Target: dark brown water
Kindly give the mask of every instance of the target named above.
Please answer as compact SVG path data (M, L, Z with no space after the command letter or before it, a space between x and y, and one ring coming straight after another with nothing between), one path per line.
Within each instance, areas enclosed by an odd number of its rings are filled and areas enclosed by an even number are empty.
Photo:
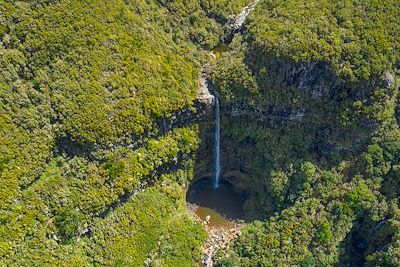
M218 188L215 188L213 178L204 178L195 182L191 185L187 194L187 202L198 206L196 213L202 220L205 220L207 216L210 216L209 226L214 227L224 227L228 228L233 226L232 220L237 220L244 219L243 205L245 198L243 195L234 191L234 187L228 182L224 180L221 180Z
M227 52L229 49L229 45L224 43L220 44L213 49L213 52L216 57L219 58L221 57L222 53Z

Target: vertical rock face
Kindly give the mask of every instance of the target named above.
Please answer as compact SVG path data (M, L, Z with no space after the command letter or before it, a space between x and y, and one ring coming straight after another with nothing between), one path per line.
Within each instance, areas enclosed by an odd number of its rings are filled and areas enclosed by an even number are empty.
M211 94L210 89L211 88L207 77L210 69L208 65L204 65L202 69L200 75L198 85L198 91L197 95L196 102L197 109L201 111L200 134L201 144L197 152L194 177L199 178L212 176L214 163L212 155L213 155L213 143L214 115L215 96Z
M199 102L202 113L201 119L199 124L200 131L199 135L201 142L200 146L196 153L196 157L194 173L194 177L197 179L205 177L212 177L214 170L214 164L215 164L213 155L214 143L214 108L214 98L212 98L212 104L208 104L211 102Z
M235 251L238 260L226 258L230 265L310 265L336 264L338 253L343 250L343 238L348 234L350 250L345 255L356 258L353 248L362 255L360 263L364 265L368 248L371 254L378 250L380 255L383 246L367 246L377 241L363 236L373 236L373 231L359 231L364 228L368 230L377 221L376 217L385 218L384 211L372 216L373 205L352 206L355 199L362 195L377 204L380 192L389 191L388 197L392 197L397 174L389 171L391 163L398 165L398 126L395 122L399 111L395 109L398 87L394 73L398 73L394 66L398 66L398 54L388 61L397 46L398 35L394 39L381 33L386 31L376 30L376 36L388 37L388 51L383 51L382 42L376 43L370 37L374 30L362 31L372 25L385 25L379 18L385 17L377 11L367 15L365 11L372 6L360 4L338 11L338 6L319 2L316 14L306 11L311 7L297 1L263 1L243 36L232 41L229 52L223 54L214 68L210 80L214 89L220 93L222 101L222 140L223 176L251 192L250 203L265 223L254 223L243 231L245 237L237 241ZM293 236L300 236L298 246L280 251L282 242L291 244ZM377 232L375 239L388 239L391 234ZM382 6L387 14L390 9L388 2ZM366 218L365 227L358 218ZM394 14L398 14L398 7L392 7ZM352 21L362 26L349 26ZM368 20L364 25L360 18ZM388 31L393 22L385 27ZM306 250L310 257L304 258ZM359 262L352 259L349 264ZM349 234L351 226L355 230ZM387 204L382 200L382 207ZM341 11L346 10L347 16ZM269 219L276 212L276 216Z
M309 139L309 154L315 153L329 157L334 153L344 151L357 151L379 127L379 119L356 109L357 101L370 105L374 104L370 99L376 90L384 90L389 97L386 101L390 101L393 96L391 93L396 81L391 73L385 71L383 78L353 83L337 76L328 63L319 62L303 62L297 63L270 55L260 57L255 53L250 53L243 59L256 79L258 94L249 95L244 98L234 98L224 106L225 115L229 117L230 122L241 118L248 121L258 121L259 125L278 135L278 127L287 127L295 132L297 127L307 129L305 139Z
M285 169L292 164L298 164L305 161L310 161L322 167L333 166L343 160L351 160L370 143L372 136L379 131L383 119L391 113L390 108L396 86L394 75L386 70L381 76L366 80L352 81L337 75L328 62L297 62L274 55L262 52L255 46L248 45L243 54L233 52L229 59L222 58L220 63L215 66L211 75L212 86L222 95L222 157L224 178L233 181L235 185L246 185L246 190L262 195L263 199L256 200L256 196L252 201L259 201L258 205L265 206L264 213L272 212L267 208L272 206L272 199L265 199L270 173L273 169ZM231 58L236 56L241 59L235 61ZM252 81L250 91L246 86Z
M210 109L216 104L216 97L209 92L212 91L219 98L219 93L215 90L213 90L208 77L211 71L210 65L204 65L201 71L199 79L199 86L196 101L202 108L204 116L202 121L200 136L202 141L203 141L197 154L201 161L198 161L195 167L195 177L199 178L211 176L213 171L215 162L211 156L214 153L213 148L214 137L213 139L213 130L215 127L215 122L212 115L216 111ZM225 44L229 44L232 40L235 34L241 31L243 25L247 17L250 13L258 4L259 0L253 0L250 4L243 8L242 12L236 15L229 16L228 27L230 32ZM214 57L216 56L212 53Z
M383 86L386 87L391 88L395 87L396 83L395 76L393 74L386 70L386 72L385 70L382 76L383 76L382 82L383 80Z
M202 68L202 70L200 74L198 85L198 91L196 100L199 102L209 106L213 105L215 102L215 98L210 92L210 85L207 77L209 70L207 65Z

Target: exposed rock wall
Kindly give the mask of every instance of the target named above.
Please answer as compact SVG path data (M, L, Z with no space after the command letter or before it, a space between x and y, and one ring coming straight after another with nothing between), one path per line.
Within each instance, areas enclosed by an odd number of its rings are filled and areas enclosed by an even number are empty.
M250 51L244 59L245 64L250 67L252 74L256 77L259 94L245 98L238 98L223 104L223 113L232 120L240 118L257 121L260 126L273 129L284 125L295 131L296 127L308 128L307 135L313 135L314 150L316 144L319 144L317 153L321 153L328 157L333 153L345 150L356 152L379 128L379 114L366 114L356 108L357 100L368 106L374 105L371 98L376 90L384 90L388 97L383 105L388 104L394 96L393 91L395 81L391 73L385 72L383 76L371 80L354 83L336 75L334 71L326 62L303 62L297 63L270 55L260 56L260 51Z
M247 185L246 190L251 193L248 210L260 210L260 213L269 214L275 210L268 192L271 170L286 170L293 164L310 161L321 167L335 166L343 160L353 161L370 142L372 137L380 130L383 121L394 114L393 103L396 97L396 80L393 74L387 71L371 79L354 81L337 75L328 62L297 62L267 53L248 41L241 49L231 48L213 68L211 79L213 88L221 94L222 134L222 173L224 178L232 181L237 185Z

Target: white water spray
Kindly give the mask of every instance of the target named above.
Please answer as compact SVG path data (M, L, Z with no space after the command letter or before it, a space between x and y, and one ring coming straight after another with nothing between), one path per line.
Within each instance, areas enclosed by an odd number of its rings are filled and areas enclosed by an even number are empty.
M219 187L220 177L220 172L221 168L220 163L220 108L219 101L218 97L215 97L215 137L214 147L215 159L215 166L214 183L214 187L217 188Z

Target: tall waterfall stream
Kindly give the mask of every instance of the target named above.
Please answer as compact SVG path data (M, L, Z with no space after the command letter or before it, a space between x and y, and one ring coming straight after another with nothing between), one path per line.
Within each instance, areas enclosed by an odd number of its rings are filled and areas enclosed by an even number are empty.
M216 188L218 188L220 184L220 172L221 168L220 159L220 106L218 97L215 97L215 131L214 138L215 136L214 145L215 161L214 186Z
M194 182L189 188L187 195L187 202L190 208L192 208L198 218L202 220L205 227L209 233L209 239L203 249L203 255L200 266L214 266L215 256L219 249L225 246L240 234L240 228L237 224L236 221L244 219L244 212L243 207L245 200L245 196L235 191L235 187L227 181L221 178L221 127L220 100L217 96L210 93L211 89L207 77L206 65L203 69L199 78L199 88L197 100L207 104L208 106L214 105L214 120L215 124L214 133L214 170L213 177L201 177ZM242 12L235 16L231 16L230 20L228 23L231 29L232 37L240 33L247 16L258 4L259 0L254 0L250 4L243 8ZM223 52L232 40L233 39L221 44L212 51L212 55L217 59L219 54Z

